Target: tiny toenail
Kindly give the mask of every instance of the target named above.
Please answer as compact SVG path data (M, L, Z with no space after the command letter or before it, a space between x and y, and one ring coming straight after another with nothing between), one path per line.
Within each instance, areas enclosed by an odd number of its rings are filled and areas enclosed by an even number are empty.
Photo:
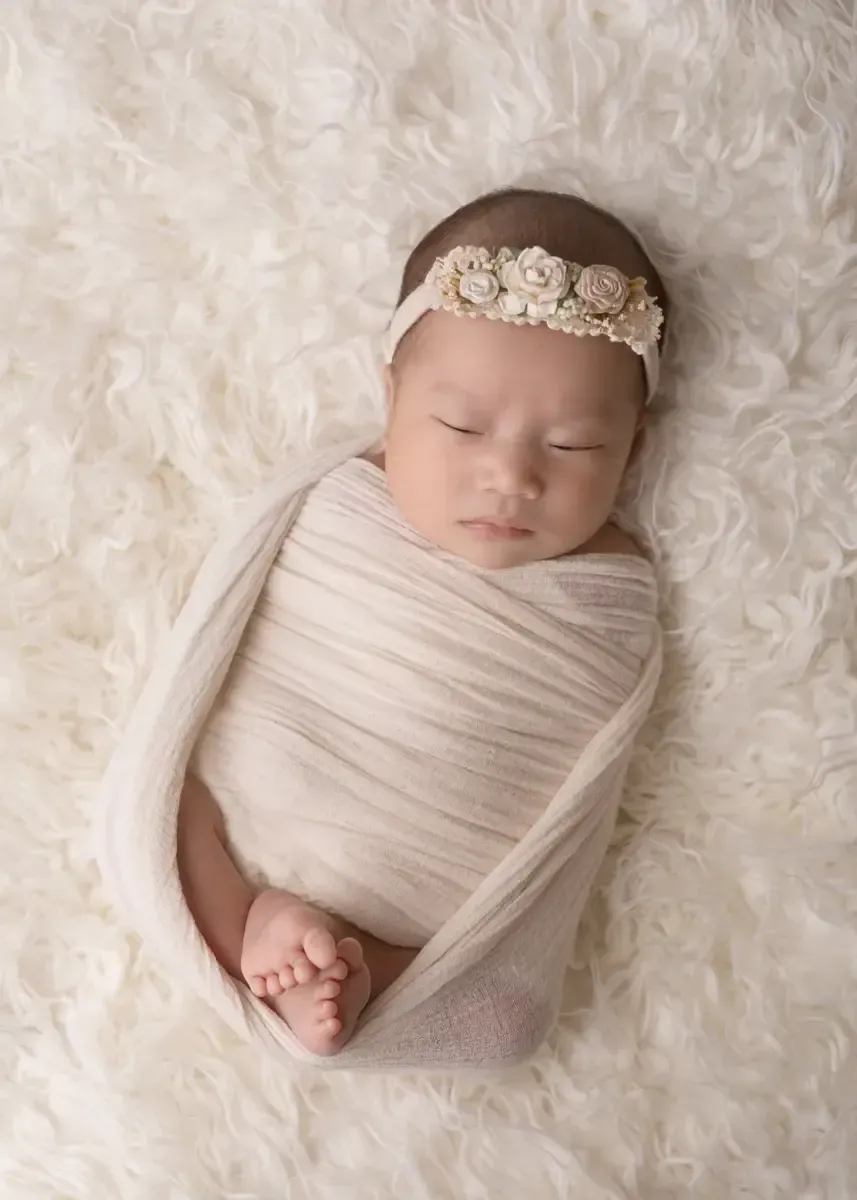
M327 1000L320 1003L319 1008L319 1014L322 1019L335 1017L337 1012L337 1007L334 1001L330 1000Z

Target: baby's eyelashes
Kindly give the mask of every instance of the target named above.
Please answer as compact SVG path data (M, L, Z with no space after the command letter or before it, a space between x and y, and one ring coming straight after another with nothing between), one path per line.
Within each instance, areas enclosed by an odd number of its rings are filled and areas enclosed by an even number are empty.
M474 436L478 436L479 431L471 428L453 424L440 418L436 418L441 425L450 430L455 432Z
M568 453L590 451L602 448L601 444L592 443L556 442L551 441L547 443L549 449ZM435 420L445 428L456 433L472 437L483 436L483 431L466 424L457 424L436 416Z

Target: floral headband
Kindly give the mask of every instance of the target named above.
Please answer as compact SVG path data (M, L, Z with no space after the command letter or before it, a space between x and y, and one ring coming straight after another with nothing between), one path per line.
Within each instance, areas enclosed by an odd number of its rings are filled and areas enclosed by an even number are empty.
M629 279L613 266L593 265L585 267L550 255L538 246L521 251L505 247L494 253L482 247L458 247L437 260L424 281L395 311L386 338L386 361L390 363L402 338L426 312L441 309L469 317L483 316L516 324L545 324L550 328L580 336L601 335L625 344L640 356L647 376L647 403L656 390L659 371L658 343L663 311L646 291L643 278Z

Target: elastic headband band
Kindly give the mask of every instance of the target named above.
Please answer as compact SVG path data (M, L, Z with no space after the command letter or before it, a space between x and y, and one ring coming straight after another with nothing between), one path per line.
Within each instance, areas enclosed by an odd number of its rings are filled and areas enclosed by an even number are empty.
M385 345L385 361L390 364L403 337L426 312L442 309L468 317L482 316L515 324L545 324L552 329L581 336L600 335L625 344L641 357L647 380L647 404L656 391L659 374L658 344L663 317L662 310L645 289L646 281L641 278L629 279L614 267L600 265L582 266L550 255L538 246L521 251L504 247L495 254L483 247L458 247L436 261L425 281L397 307L388 330Z

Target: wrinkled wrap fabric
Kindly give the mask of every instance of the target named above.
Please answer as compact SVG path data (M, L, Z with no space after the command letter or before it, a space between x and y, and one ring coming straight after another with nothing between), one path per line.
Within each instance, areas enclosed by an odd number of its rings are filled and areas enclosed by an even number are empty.
M651 705L662 662L654 580L649 564L629 556L579 556L498 572L482 571L430 545L404 523L390 498L382 471L355 456L366 443L317 454L251 500L210 552L145 687L103 781L100 862L105 879L136 929L176 975L187 980L241 1033L272 1052L334 1068L480 1068L506 1066L532 1054L554 1022L580 912L609 842L633 740ZM249 877L292 889L391 943L424 947L404 975L366 1009L349 1044L334 1058L318 1058L302 1047L279 1017L221 969L203 941L185 905L176 867L176 822L181 785L190 764L224 808L232 851Z

